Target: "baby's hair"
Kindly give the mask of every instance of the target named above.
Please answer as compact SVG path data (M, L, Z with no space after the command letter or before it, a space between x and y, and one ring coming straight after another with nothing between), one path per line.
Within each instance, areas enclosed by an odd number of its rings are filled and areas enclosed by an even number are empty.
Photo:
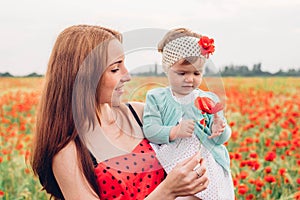
M164 49L165 45L171 41L180 37L186 36L190 36L195 37L200 39L201 37L201 35L193 32L191 30L184 28L175 28L177 29L173 29L166 33L166 34L163 38L158 44L158 52L163 52L163 47Z

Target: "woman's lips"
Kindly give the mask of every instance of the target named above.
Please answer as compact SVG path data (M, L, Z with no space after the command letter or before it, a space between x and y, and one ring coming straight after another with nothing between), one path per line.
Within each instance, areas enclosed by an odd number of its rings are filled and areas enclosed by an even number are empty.
M123 94L124 90L123 86L124 86L124 85L117 87L115 90L118 92L122 92Z

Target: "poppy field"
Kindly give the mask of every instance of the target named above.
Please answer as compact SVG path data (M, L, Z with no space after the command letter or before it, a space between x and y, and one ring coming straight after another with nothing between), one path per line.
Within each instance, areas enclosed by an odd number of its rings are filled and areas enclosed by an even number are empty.
M226 94L225 117L232 130L232 135L226 145L230 155L232 175L235 188L236 199L247 200L255 199L280 200L300 200L300 78L283 78L279 77L269 78L237 78L222 78ZM0 200L17 199L50 199L42 189L37 178L33 174L29 162L32 140L35 129L36 113L42 89L44 78L0 78L0 196ZM168 84L164 77L133 77L131 82L127 83L123 101L144 101L147 90ZM205 88L205 84L199 87Z

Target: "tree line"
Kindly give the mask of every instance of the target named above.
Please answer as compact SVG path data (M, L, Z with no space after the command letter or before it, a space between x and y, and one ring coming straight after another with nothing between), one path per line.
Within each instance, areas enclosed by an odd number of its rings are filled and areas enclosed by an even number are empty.
M262 70L262 63L258 63L253 65L252 69L245 65L230 65L226 66L221 70L219 72L215 72L209 69L210 68L205 68L205 76L229 76L254 77L259 76L263 77L280 76L300 76L300 68L298 69L289 69L285 71L281 69L278 71L274 73L269 72L265 71ZM164 72L158 73L157 66L155 63L153 71L153 66L151 69L150 67L148 72L139 72L133 73L134 75L139 76L165 76Z
M224 69L219 73L223 76L246 76L244 77L251 76L300 76L300 68L296 70L297 69L289 69L286 71L280 70L274 73L271 73L266 71L262 71L261 66L262 66L261 63L258 63L253 65L252 69L249 69L248 66L244 65L239 65L233 66L235 65L225 66Z
M35 73L36 72L32 73L28 74L29 75L21 76L15 76L9 73L10 72L1 73L0 71L0 77L43 77L43 75Z

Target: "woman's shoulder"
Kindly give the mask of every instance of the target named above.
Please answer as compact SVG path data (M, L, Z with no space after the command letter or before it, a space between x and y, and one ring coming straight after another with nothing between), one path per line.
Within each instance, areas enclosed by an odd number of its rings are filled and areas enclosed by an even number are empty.
M63 162L67 162L71 160L77 161L76 145L74 141L72 140L53 157L53 166L54 168L56 164L60 165Z
M144 105L146 105L142 102L128 102L133 108L138 115L141 120L142 118L144 109Z
M71 176L75 175L75 171L79 168L80 165L78 157L76 145L74 140L72 140L64 147L53 157L52 164L52 169L55 176L62 177L67 176ZM65 172L68 171L68 173Z
M135 108L139 109L143 109L144 105L144 102L138 102L134 101L132 102L127 102L130 104Z

